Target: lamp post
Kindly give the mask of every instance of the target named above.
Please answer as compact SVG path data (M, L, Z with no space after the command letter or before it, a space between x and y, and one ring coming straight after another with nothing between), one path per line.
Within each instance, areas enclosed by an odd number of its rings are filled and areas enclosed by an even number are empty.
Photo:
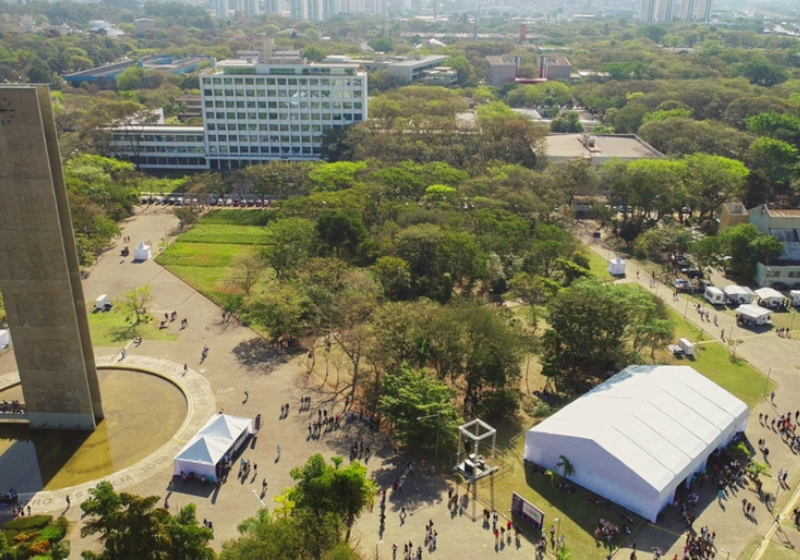
M557 523L556 535L555 539L554 548L556 551L558 548L559 539L560 533L560 517L557 518L553 520Z
M265 508L267 507L265 503L257 493L255 489L251 489L252 493L261 504L261 506Z
M435 473L436 469L436 465L438 460L438 451L439 429L439 425L438 421L436 425L435 436L435 450L434 463L432 468L432 472ZM437 412L437 413L425 416L417 417L416 420L419 421L436 417L437 418L441 417L441 412Z

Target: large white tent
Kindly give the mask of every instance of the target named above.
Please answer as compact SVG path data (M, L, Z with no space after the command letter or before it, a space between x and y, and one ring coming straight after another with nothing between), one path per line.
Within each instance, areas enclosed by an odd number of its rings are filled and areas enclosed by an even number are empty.
M234 451L244 442L248 435L254 433L252 419L220 414L213 416L181 450L174 459L173 474L190 473L202 477L209 477L216 482L217 474L216 466L227 453Z
M11 342L10 337L9 331L6 329L0 329L0 350L1 350L9 346Z
M688 366L630 366L533 428L526 434L525 459L556 472L562 456L567 458L574 469L570 480L654 522L662 509L673 501L676 488L694 473L702 470L713 451L729 443L737 432L744 431L749 414L747 405Z

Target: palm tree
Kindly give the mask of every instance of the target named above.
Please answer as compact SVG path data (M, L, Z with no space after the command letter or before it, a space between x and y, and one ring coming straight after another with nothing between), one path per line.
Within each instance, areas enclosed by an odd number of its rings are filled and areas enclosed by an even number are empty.
M567 546L562 546L556 551L555 556L556 560L568 560L571 556L571 552Z
M559 462L555 465L555 469L561 469L562 471L563 477L567 479L575 473L575 467L567 457L563 455L559 455Z

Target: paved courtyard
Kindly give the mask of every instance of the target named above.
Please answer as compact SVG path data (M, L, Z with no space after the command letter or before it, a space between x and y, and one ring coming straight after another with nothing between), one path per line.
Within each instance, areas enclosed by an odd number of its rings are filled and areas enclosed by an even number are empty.
M190 322L188 328L178 331L179 320L171 327L179 335L177 341L145 341L139 346L127 345L130 360L149 356L188 367L207 380L213 390L212 409L249 417L262 414L262 428L243 457L258 465L257 474L244 481L233 476L219 489L197 485L171 487L172 461L154 464L149 476L122 482L119 488L139 494L163 496L172 510L193 501L197 506L199 518L212 520L216 532L215 548L225 540L236 536L236 525L263 505L273 508L273 498L292 482L289 471L315 453L349 455L349 446L360 439L373 450L367 465L373 478L386 487L405 469L410 457L396 457L391 444L358 420L318 440L307 440L307 425L320 409L335 413L344 409L343 399L306 371L304 356L275 353L255 333L233 321L222 322L222 310L153 261L137 264L119 256L120 243L102 256L83 285L87 302L105 292L113 299L129 289L150 283L154 296L148 310L155 317L174 311ZM432 553L448 558L483 559L494 553L512 558L532 558L533 546L526 540L495 547L494 537L472 518L472 503L463 511L450 511L446 506L448 483L442 478L423 471L419 466L405 484L402 501L389 497L385 533L379 534L377 501L373 512L364 514L354 529L353 537L370 558L391 558L391 543L421 545L425 526L431 519L438 533L438 550ZM781 442L778 434L758 423L759 412L771 415L800 409L800 378L795 364L800 364L800 343L768 333L755 335L737 328L733 337L742 340L736 352L778 383L774 406L765 400L752 412L747 434L751 442L765 437L774 471L789 469L789 488L779 491L779 510L791 509L800 480L796 456ZM774 535L773 517L761 503L752 521L741 513L741 497L759 503L753 489L745 489L722 505L712 501L700 511L695 527L707 525L718 534L717 545L733 557L757 545L757 535L767 535L777 543L797 541L796 530L786 524ZM131 237L128 246L151 240L155 249L163 235L178 226L169 209L150 209L123 224L123 235ZM641 551L656 545L669 550L668 558L682 549L683 529L675 511L668 507L664 522L632 536ZM81 516L75 500L71 508L66 508L65 491L51 493L47 505L40 501L35 510L64 515L75 522L71 536L74 559L93 542L78 537ZM671 290L661 285L654 291L682 314L687 302L672 302ZM709 330L711 335L734 326L732 318L720 315L721 327ZM0 375L14 369L9 355L0 358ZM300 396L310 396L313 404L308 412L299 412ZM122 348L94 348L98 355L118 355ZM289 418L280 420L281 405L290 404ZM764 490L774 493L776 485L768 478ZM404 505L410 514L403 522L398 513ZM688 319L701 326L698 314L689 312ZM201 350L208 345L209 357L201 362ZM488 490L481 485L477 496L488 498ZM629 550L618 551L615 558L628 558ZM265 496L261 496L262 479L269 483ZM640 283L649 290L646 274L641 275ZM606 250L597 245L597 253L606 256ZM634 269L627 281L636 281Z
M132 238L128 244L120 241L100 258L83 285L87 302L104 292L113 300L129 289L150 283L154 297L147 311L156 318L177 310L179 319L188 318L189 327L179 331L180 320L170 326L179 336L176 341L150 341L145 338L140 346L125 344L129 362L148 356L187 366L209 381L214 393L214 409L241 416L262 415L262 427L244 456L257 466L257 474L244 480L232 476L218 489L197 484L172 486L172 460L152 464L147 478L110 478L121 489L143 495L162 495L173 511L190 502L196 503L198 518L212 521L215 531L214 548L220 548L223 541L237 536L236 526L247 516L254 515L263 504L273 510L273 498L291 484L290 469L303 464L312 454L349 456L350 444L361 439L373 452L366 464L372 476L385 487L405 470L410 458L396 456L392 445L365 424L357 420L317 440L307 440L307 426L321 409L336 414L344 409L344 397L322 387L320 379L308 373L304 355L276 353L255 333L234 320L222 323L223 310L153 261L134 264L131 259L118 256L122 245L134 246L141 241L151 241L156 255L165 231L172 232L178 225L170 210L150 208L122 225L123 235ZM371 558L391 558L391 545L412 542L415 547L422 544L425 524L433 520L438 533L438 551L433 554L468 559L486 558L486 550L495 551L494 538L471 519L471 508L454 514L446 507L447 483L419 468L405 481L402 501L390 496L387 502L385 533L379 535L378 504L358 521L351 536ZM48 499L36 501L35 511L66 515L74 523L70 537L74 559L95 543L79 537L80 511L74 498L69 509L64 500L70 489L47 493ZM505 543L498 551L511 558L531 558L533 547L523 539L519 544ZM0 375L15 369L11 355L0 358ZM120 355L120 347L94 348L97 355ZM311 396L311 410L299 413L300 397ZM281 405L290 404L290 416L280 420ZM403 523L398 513L404 505L409 513ZM209 346L208 359L201 361L202 348ZM265 495L261 495L263 478L269 483Z

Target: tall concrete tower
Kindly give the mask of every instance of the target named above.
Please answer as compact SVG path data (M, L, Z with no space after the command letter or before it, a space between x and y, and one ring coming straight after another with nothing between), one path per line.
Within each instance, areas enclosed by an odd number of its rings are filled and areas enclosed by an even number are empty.
M94 429L97 421L104 417L75 242L48 86L0 86L0 242L0 285L5 301L27 416L32 428Z
M657 9L657 20L662 23L671 23L673 20L673 16L674 0L658 0Z
M697 21L707 22L711 20L711 0L698 0L698 4L696 16Z

